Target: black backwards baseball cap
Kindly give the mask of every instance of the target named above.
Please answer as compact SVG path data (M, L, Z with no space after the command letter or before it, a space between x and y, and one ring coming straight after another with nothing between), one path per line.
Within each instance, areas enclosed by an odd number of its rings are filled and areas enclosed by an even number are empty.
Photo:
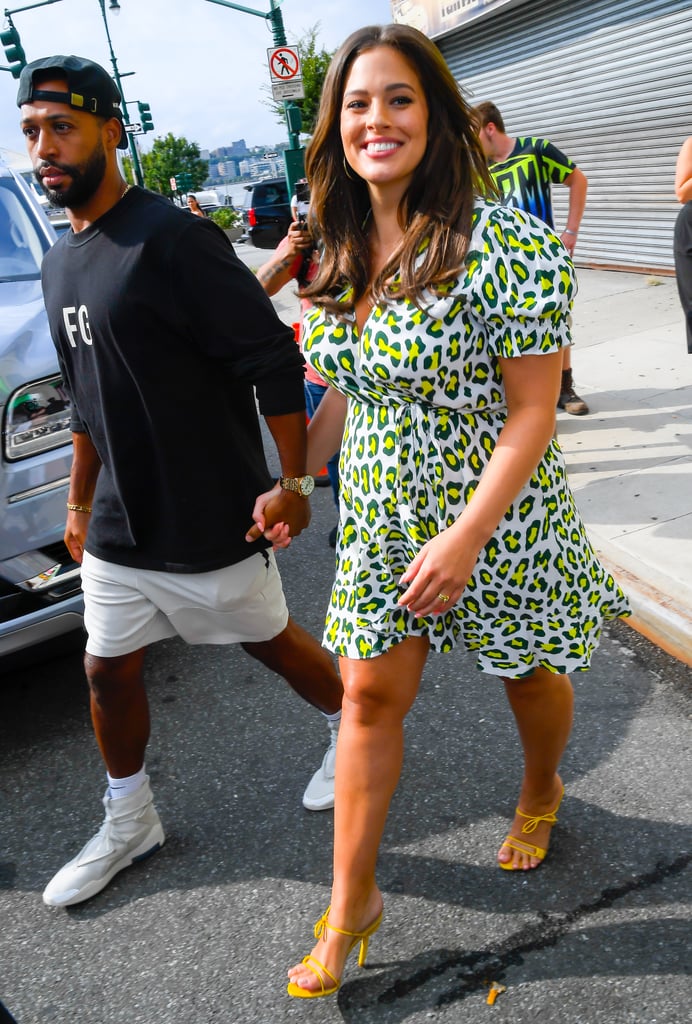
M121 149L128 149L128 141L120 108L121 96L114 81L103 67L87 59L74 56L58 55L37 60L25 65L21 72L17 97L17 107L40 99L67 104L72 108L106 118L117 118L121 124L121 137L117 145ZM66 79L68 91L45 90L34 87L34 75L38 72L47 73L54 72Z

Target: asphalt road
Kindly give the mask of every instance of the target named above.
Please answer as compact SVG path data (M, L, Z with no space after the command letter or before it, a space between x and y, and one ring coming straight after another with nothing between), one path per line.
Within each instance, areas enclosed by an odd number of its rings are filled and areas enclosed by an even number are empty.
M301 808L302 789L324 752L328 731L319 716L237 648L189 648L179 641L164 642L151 650L147 667L153 726L148 765L168 840L156 857L119 875L105 892L72 910L50 910L41 903L41 889L54 872L101 824L102 769L90 729L79 655L0 676L0 922L0 996L22 1024L279 1024L290 1021L408 1024L467 1022L591 1024L681 1024L689 1021L692 671L662 654L622 623L609 626L591 672L577 678L577 724L563 765L567 792L546 864L527 876L497 870L494 856L513 810L521 761L510 715L497 683L480 675L467 654L430 657L419 698L408 720L406 762L381 854L380 880L385 896L385 923L372 941L368 969L359 972L352 958L339 997L307 1003L288 999L284 986L285 968L309 951L312 925L326 904L330 874L332 813L308 813ZM279 559L294 618L319 635L333 569L333 553L325 541L334 521L329 488L315 492L313 526ZM492 1007L485 1003L490 980L507 987Z

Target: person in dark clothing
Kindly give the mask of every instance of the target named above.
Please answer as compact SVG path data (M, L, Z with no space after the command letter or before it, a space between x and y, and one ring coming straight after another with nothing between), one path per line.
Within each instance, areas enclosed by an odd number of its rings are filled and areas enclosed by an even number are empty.
M16 1020L10 1013L1 1001L0 1004L0 1024L17 1024Z
M292 222L285 237L281 241L268 261L257 270L257 278L269 296L273 296L290 281L295 280L301 289L314 278L319 262L319 250L313 239L305 222L296 217ZM304 386L308 419L312 418L326 392L328 385L307 363ZM338 471L339 451L327 460L326 466L338 517L339 497L339 484ZM330 547L336 547L337 525L329 534ZM308 300L301 300L301 315L313 304ZM302 333L302 321L299 325L298 342Z
M679 152L676 164L675 186L677 198L683 205L676 219L674 234L674 254L677 284L680 300L686 320L687 350L692 355L692 136L686 139Z
M57 56L35 61L22 70L17 101L35 174L50 200L66 209L72 227L45 257L42 276L47 311L65 382L72 399L73 455L65 543L82 568L87 636L85 661L95 733L107 769L106 818L98 834L51 880L42 897L47 905L68 907L102 890L117 872L157 850L165 839L143 762L149 734L149 712L142 670L145 648L158 639L179 635L191 643L239 643L327 716L333 742L344 692L330 656L289 617L270 539L248 536L255 496L272 484L264 454L254 395L276 443L282 471L280 492L267 520L284 522L291 537L309 524L312 478L305 474L306 446L302 356L258 283L237 257L223 232L208 219L187 216L162 197L124 183L118 167L116 150L127 146L117 88L104 69L84 58Z

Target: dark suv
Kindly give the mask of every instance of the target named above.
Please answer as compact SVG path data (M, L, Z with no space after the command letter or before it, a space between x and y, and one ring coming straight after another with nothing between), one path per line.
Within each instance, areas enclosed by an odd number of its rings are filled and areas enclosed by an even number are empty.
M274 178L246 185L246 193L242 213L246 237L258 248L267 249L274 249L285 235L292 220L287 184L285 178Z
M37 200L20 175L0 161L0 420L2 427L0 458L0 656L4 657L76 630L82 626L83 607L79 566L72 560L63 542L72 451L69 398L64 391L42 297L40 274L42 257L57 238Z

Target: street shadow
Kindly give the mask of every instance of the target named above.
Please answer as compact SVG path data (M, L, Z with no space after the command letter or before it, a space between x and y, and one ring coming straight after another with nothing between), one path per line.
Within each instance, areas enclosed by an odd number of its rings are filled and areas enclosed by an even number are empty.
M685 961L677 922L664 921L666 905L680 913L688 894L657 882L676 878L678 859L690 846L690 831L679 822L670 790L657 793L657 777L683 737L673 726L689 712L688 696L666 691L668 723L664 742L656 735L646 710L661 700L661 680L670 675L671 660L660 653L660 665L623 623L609 624L591 672L576 676L577 724L562 767L567 791L545 864L529 876L499 871L494 861L516 801L522 758L502 685L478 672L470 654L429 657L420 694L406 724L406 760L380 854L379 877L389 911L382 940L396 943L395 920L410 911L405 927L415 938L416 914L423 905L459 916L459 942L444 950L425 929L424 953L377 964L377 941L372 942L373 971L348 973L334 1010L347 1021L375 1022L384 1007L402 1022L422 1007L428 1012L479 991L486 977L540 981L583 974L645 974L654 958L672 977ZM10 908L12 920L50 945L53 963L78 942L86 958L118 920L132 927L148 916L152 936L166 936L171 908L210 905L200 919L190 917L191 941L208 939L207 926L233 953L236 972L251 971L252 952L270 934L282 950L308 951L312 924L325 907L331 878L332 812L309 813L300 806L303 788L322 758L329 734L320 715L305 706L283 683L235 647L189 647L176 639L156 645L147 655L146 670L153 725L147 765L168 840L158 855L123 873L91 901L65 911L43 908L39 895L50 877L100 825L103 770L91 729L80 655L5 677L0 693L1 752L0 805L5 840L0 865L0 913ZM316 496L313 528L280 559L288 602L301 624L319 636L335 558L325 539L334 522L330 493ZM621 905L635 892L648 920L597 928L589 917L598 908ZM235 894L259 893L243 905L244 925L235 925ZM630 738L643 719L648 724L637 746ZM625 749L628 771L611 769ZM227 981L211 978L217 1000ZM257 933L244 951L257 912ZM636 788L646 797L638 814ZM480 915L487 935L477 936ZM616 957L627 948L624 966Z
M384 964L373 963L355 979L346 981L338 994L339 1009L345 1022L357 1021L362 1024L381 1021L384 1007L388 1009L387 1022L407 1021L415 1014L426 1013L431 1016L442 1007L461 1003L470 996L488 991L491 980L511 989L514 968L521 968L521 985L545 985L570 978L580 978L593 985L593 978L622 977L639 977L654 973L674 977L688 974L685 964L689 947L689 924L683 921L660 918L639 923L576 928L573 921L557 920L526 926L491 949L435 949L412 959ZM552 950L559 943L559 955L532 955ZM561 1020L569 1020L569 1007L563 1007Z
M578 722L562 768L568 791L545 865L528 876L499 871L494 860L516 800L521 761L514 726L498 682L479 675L470 656L430 657L419 698L407 722L407 757L380 856L379 876L388 906L400 899L458 910L460 938L453 948L432 947L415 956L379 961L375 939L367 971L349 969L336 1003L344 1021L379 1022L386 1006L398 1021L461 1002L486 988L488 980L544 984L570 977L682 976L689 959L689 922L665 916L666 907L682 914L690 889L673 885L689 862L690 828L651 812L655 791L640 817L619 809L633 804L629 788L656 789L638 763L618 786L598 791L599 772L620 752L657 693L666 665L657 674L630 648L625 626L609 626L591 672L576 678ZM0 811L4 846L0 866L0 901L10 901L27 934L12 952L17 960L48 947L47 932L58 950L45 968L46 989L55 984L47 966L68 977L71 951L82 950L95 974L127 964L138 985L134 961L145 946L128 945L122 960L104 961L124 910L136 924L147 905L157 915L147 943L166 933L168 904L154 900L162 893L203 895L213 889L231 907L225 933L239 975L256 969L261 942L295 911L294 893L301 893L299 919L291 924L306 940L330 887L333 814L304 812L300 802L304 785L321 760L328 739L324 723L277 680L236 648L192 648L173 640L153 648L146 661L153 730L147 762L168 842L156 857L120 875L97 898L67 911L49 911L40 904L40 891L54 872L100 826L103 770L91 729L81 655L69 655L6 674L0 683ZM280 559L287 599L299 622L319 637L335 562L325 540L334 520L330 494L315 494L313 527ZM246 954L233 922L233 885L270 891L271 924L264 904ZM637 896L647 919L598 926L592 917ZM480 940L464 913L502 916L501 939ZM662 760L671 755L664 739L650 751ZM590 780L594 801L573 794ZM570 429L586 431L588 420L569 420ZM201 948L210 936L195 923ZM653 409L644 429L658 430ZM415 931L415 911L405 929ZM680 722L690 708L680 703Z
M431 656L420 695L407 723L407 756L400 787L393 801L380 860L380 879L384 891L492 911L500 892L506 912L570 903L575 886L593 890L685 847L690 831L650 815L640 818L617 814L569 795L569 788L612 756L650 694L646 674L636 672L637 655L612 640L597 658L597 667L575 678L579 711L576 728L562 768L568 791L552 840L550 855L527 889L518 878L495 868L495 852L504 836L516 796L521 760L512 717L498 682L477 672L469 655ZM262 875L327 886L331 874L332 813L309 813L300 806L303 787L320 761L328 738L323 722L267 671L236 648L189 648L180 641L167 641L149 659L147 671L154 732L147 763L168 842L155 859L117 877L105 893L69 913L86 918L161 889L204 887L207 881L237 883ZM14 821L14 844L19 861L31 849L31 861L16 875L0 872L0 887L17 886L38 890L59 864L72 855L100 823L101 769L88 718L84 684L77 686L71 670L55 689L41 690L48 699L38 700L41 681L34 672L15 691L13 737L6 736L2 804ZM59 765L70 776L67 790L55 781L43 816L38 819L24 795L56 775ZM631 632L623 626L621 636L626 644Z

